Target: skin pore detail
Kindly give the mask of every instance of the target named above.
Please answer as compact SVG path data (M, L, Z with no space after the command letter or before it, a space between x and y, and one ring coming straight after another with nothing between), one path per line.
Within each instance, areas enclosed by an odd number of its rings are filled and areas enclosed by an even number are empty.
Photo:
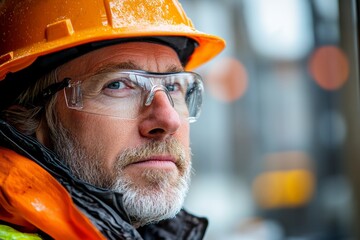
M82 61L81 57L71 61L73 65L66 64L60 67L59 68L59 73L58 80L62 79L65 77L69 77L62 74L63 71L66 67L66 72L78 71L81 70L82 74L93 73L101 73L109 70L110 69L131 69L142 70L152 72L181 72L183 69L175 51L168 47L152 43L125 43L108 47L93 51L87 54L87 61L85 65L78 65ZM147 50L148 54L143 54L144 48L140 46L146 44L152 46L160 46L161 50L157 47ZM118 47L119 45L122 50L120 51L116 51L112 50L112 47ZM140 62L135 59L147 57ZM177 62L172 63L167 59L173 59ZM121 59L124 61L118 61L115 59Z

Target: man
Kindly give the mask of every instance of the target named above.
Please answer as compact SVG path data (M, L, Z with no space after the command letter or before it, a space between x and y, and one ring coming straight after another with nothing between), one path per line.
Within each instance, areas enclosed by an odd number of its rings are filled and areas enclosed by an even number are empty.
M177 0L145 0L13 1L0 1L0 26L1 32L0 55L0 147L0 238L20 236L36 239L201 239L204 235L207 224L206 219L193 216L181 208L188 188L191 170L191 155L189 145L189 124L199 117L203 87L200 76L188 71L211 59L224 48L223 39L196 31Z

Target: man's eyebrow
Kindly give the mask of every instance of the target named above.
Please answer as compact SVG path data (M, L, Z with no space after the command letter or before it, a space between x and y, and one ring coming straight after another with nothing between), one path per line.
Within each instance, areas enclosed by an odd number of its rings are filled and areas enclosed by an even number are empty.
M184 68L179 66L173 65L169 65L171 66L168 66L166 71L169 72L183 72L184 70Z
M95 69L94 71L94 75L110 72L115 72L119 70L144 70L144 68L131 61L126 61L128 62L115 63L111 63L107 64ZM184 70L182 67L174 65L170 65L166 67L166 72L183 72Z
M95 69L94 73L96 74L94 75L98 74L110 72L127 69L131 70L140 69L138 65L131 61L126 61L128 62L115 63L111 63L107 64Z

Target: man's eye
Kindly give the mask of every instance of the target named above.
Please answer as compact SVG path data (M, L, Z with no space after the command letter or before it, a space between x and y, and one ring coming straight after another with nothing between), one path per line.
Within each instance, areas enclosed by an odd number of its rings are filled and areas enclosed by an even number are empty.
M179 84L175 83L177 84L170 84L166 85L167 90L170 92L178 91L182 88L180 88Z
M113 89L122 89L126 87L126 86L123 82L119 81L114 81L116 82L112 82L106 86L106 88Z

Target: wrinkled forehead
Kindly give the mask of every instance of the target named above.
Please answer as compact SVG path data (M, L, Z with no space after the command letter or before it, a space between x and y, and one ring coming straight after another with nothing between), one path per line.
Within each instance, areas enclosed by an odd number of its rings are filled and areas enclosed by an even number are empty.
M180 72L184 70L176 52L170 47L162 44L142 42L131 42L127 43L123 43L102 48L88 53L70 61L59 67L58 74L63 75L63 74L67 75L76 76L91 73L101 73L116 69L122 70L120 69L142 70L152 72Z

